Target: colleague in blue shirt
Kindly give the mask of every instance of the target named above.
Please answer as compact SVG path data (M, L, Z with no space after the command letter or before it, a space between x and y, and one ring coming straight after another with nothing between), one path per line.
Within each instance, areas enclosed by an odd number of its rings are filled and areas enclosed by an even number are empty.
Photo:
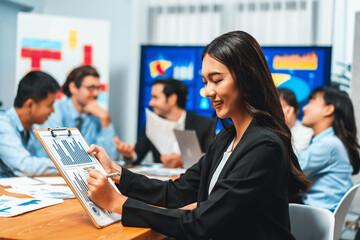
M308 148L304 151L299 153L298 158L300 166L305 174L312 182L310 189L303 197L304 204L320 207L333 211L343 196L353 185L351 175L359 172L360 161L359 156L359 146L356 134L356 128L352 103L349 97L345 92L329 87L320 87L313 90L310 96L309 104L303 108L304 114L302 124L314 130L314 136Z
M14 106L4 113L0 115L0 177L24 176L25 175L29 176L51 174L58 174L56 167L48 157L43 157L42 152L38 151L38 141L32 132L34 124L40 124L45 122L52 112L54 112L53 104L55 100L56 94L61 88L55 79L46 73L38 71L32 71L22 78L19 84L16 97L14 102Z
M113 137L117 137L117 135L108 112L98 104L97 100L100 90L100 85L99 74L95 68L91 66L85 65L74 69L68 76L63 86L63 93L69 97L61 101L57 101L54 105L55 111L49 118L49 119L42 127L46 128L51 127L77 127L81 132L88 144L95 144L105 148L111 159L115 160L118 156L115 143L112 140Z

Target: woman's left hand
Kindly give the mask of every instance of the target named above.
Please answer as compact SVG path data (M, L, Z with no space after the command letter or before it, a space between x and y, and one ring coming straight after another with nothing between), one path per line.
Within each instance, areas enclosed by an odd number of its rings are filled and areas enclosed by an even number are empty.
M123 195L119 194L110 183L107 177L101 173L97 170L92 170L94 169L87 168L89 175L87 179L88 195L91 200L98 206L116 213L122 214L122 209L123 205L128 198Z

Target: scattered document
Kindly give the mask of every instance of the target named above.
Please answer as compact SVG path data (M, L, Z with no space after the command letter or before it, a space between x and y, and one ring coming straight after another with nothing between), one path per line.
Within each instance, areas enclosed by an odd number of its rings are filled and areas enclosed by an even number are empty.
M180 150L175 136L173 130L177 127L177 123L165 119L152 112L147 108L145 109L146 115L146 135L149 139L154 145L161 154L170 154L174 152L180 154Z
M0 185L5 186L23 185L32 185L43 184L43 182L37 180L29 177L13 177L9 178L0 178Z
M140 168L128 169L136 173L147 174L157 175L164 176L178 176L186 171L186 169L178 168L167 168L149 167L145 166Z
M26 212L32 211L38 209L57 204L64 202L60 199L48 199L42 198L44 199L36 198L19 198L11 197L4 195L3 194L0 198L0 217L10 217L22 214Z
M166 177L152 176L147 176L148 178L155 179L163 181L167 181L171 179L170 177Z
M53 185L51 184L58 185L63 184L63 185L67 184L63 177L35 177L36 180L41 181L41 182L47 184L49 184Z
M75 198L75 196L72 192L70 188L66 186L62 186L42 185L18 185L11 188L4 189L7 191L13 193L23 194L38 198L49 198L62 199Z

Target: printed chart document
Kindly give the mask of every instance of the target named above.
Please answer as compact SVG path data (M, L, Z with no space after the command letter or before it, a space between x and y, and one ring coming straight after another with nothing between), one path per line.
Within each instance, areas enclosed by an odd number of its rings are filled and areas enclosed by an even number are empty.
M5 191L13 193L23 194L31 196L37 198L49 198L64 199L75 198L74 194L73 193L69 187L65 186L55 186L44 184L46 185L18 185L14 186L11 188L6 188Z
M64 181L63 177L56 177L50 176L52 177L37 177L33 178L35 179L42 182L46 184L66 184L65 179Z
M4 195L0 196L0 217L10 217L22 214L31 211L57 204L61 203L64 201L62 199L58 199L36 198L17 198Z
M4 178L0 178L0 185L5 186L23 185L30 185L43 184L43 182L37 180L29 177L23 176L25 177L18 177Z
M176 139L173 130L177 127L177 123L165 119L152 112L147 108L145 109L146 115L146 135L158 150L162 154L170 154L174 152L180 154L180 150Z
M54 129L38 129L34 130L34 133L69 186L79 201L94 223L98 228L106 226L115 222L121 220L121 215L101 208L97 206L88 198L87 193L88 189L86 180L88 173L85 168L85 167L96 169L105 174L105 170L94 156L85 152L89 147L77 128L56 128ZM113 182L109 178L109 181L117 191L118 191Z

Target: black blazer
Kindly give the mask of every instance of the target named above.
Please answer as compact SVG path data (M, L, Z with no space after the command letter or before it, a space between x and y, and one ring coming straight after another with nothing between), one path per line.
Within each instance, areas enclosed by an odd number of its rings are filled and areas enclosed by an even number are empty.
M294 239L289 230L290 229L288 203L288 178L289 173L284 144L282 140L272 132L257 125L254 119L227 161L210 195L208 195L209 183L214 172L228 146L236 134L234 127L229 131L223 130L218 134L203 157L176 180L164 182L133 173L124 168L120 183L117 185L121 193L129 197L123 207L122 223L124 226L149 227L163 234L180 239ZM177 208L184 206L197 201L197 208L193 210L178 210ZM147 203L168 208L164 209L148 205Z
M203 152L206 152L207 147L209 146L212 140L211 137L211 129L214 124L213 120L198 115L192 112L187 111L185 121L185 130L195 130L201 148ZM135 146L135 151L138 158L131 164L136 165L140 165L148 151L152 151L154 162L161 163L160 157L160 153L152 143L147 137L145 133L145 126L139 137Z

